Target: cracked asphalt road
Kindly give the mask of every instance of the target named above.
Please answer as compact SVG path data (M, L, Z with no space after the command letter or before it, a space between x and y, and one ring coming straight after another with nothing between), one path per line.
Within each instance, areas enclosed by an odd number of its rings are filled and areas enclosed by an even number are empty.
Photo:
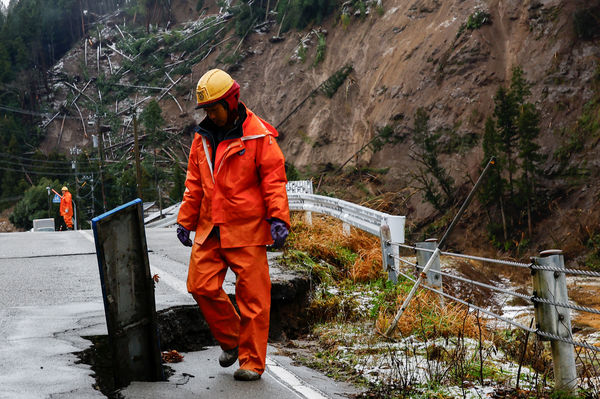
M90 366L80 362L76 354L90 347L92 342L82 337L107 334L97 260L91 231L68 231L64 232L46 232L0 233L0 399L31 399L40 398L81 399L106 397L94 387L96 383ZM210 347L203 351L184 353L184 361L172 366L175 374L163 382L134 382L120 392L124 398L245 398L253 396L263 398L342 398L359 391L350 386L337 383L310 369L294 366L289 358L278 355L273 347L269 348L268 368L262 379L255 383L242 384L233 380L232 375L235 368L223 369L217 366L218 348ZM157 310L195 303L185 289L189 249L180 246L173 229L146 229L151 273L158 273L161 278L156 286L155 297ZM233 292L234 275L229 275L225 290ZM280 272L272 265L272 273Z

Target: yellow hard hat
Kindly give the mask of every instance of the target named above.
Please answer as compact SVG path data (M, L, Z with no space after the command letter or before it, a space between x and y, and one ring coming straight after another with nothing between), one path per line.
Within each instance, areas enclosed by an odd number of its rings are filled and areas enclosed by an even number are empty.
M230 110L235 106L237 108L237 101L239 97L239 84L227 73L219 69L212 69L207 72L199 79L196 90L197 100L197 104L196 109L203 108L213 105L221 100L226 100Z
M68 188L65 186L63 186L61 190L62 191L68 191Z

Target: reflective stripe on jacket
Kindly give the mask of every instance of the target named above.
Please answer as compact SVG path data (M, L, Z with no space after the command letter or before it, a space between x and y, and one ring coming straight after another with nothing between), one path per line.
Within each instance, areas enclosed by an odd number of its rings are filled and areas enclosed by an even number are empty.
M268 218L278 218L290 226L290 220L287 195L284 157L275 139L277 132L272 126L246 108L246 118L242 125L243 136L235 138L222 140L217 147L214 166L211 161L212 155L211 140L205 135L197 133L191 146L186 179L186 187L177 222L187 229L196 231L195 242L202 245L215 225L219 227L221 246L227 248L272 244Z

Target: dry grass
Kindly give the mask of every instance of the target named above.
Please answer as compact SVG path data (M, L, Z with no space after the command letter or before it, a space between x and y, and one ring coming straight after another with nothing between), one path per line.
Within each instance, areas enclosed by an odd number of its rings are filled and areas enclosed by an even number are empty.
M470 312L463 304L451 303L441 304L438 294L423 290L417 293L408 307L404 312L398 323L395 333L395 337L402 336L417 335L427 339L454 337L460 336L469 338L486 340L491 336L486 327L485 320L478 319L476 313ZM376 322L376 327L380 332L386 331L394 318L396 309L400 307L407 295L399 295L397 299L397 307L380 312Z
M382 269L380 242L378 238L352 227L350 235L344 234L342 223L335 219L325 216L312 214L312 225L307 224L303 213L293 213L292 218L292 227L289 239L291 248L308 253L312 258L324 260L335 267L333 279L339 281L349 279L353 282L366 282L388 278ZM488 335L484 320L479 319L463 305L450 302L442 305L437 294L424 290L420 290L400 320L396 332L404 336L418 334L425 338L460 336L487 339ZM400 286L394 289L384 301L389 304L380 308L375 327L380 331L385 331L393 319L395 313L402 303L412 283L408 283L404 289ZM338 303L332 299L325 313L335 314ZM321 321L329 319L325 316ZM322 300L318 306L323 306Z
M312 214L312 226L307 224L302 213L293 213L292 218L292 226L291 233L288 239L292 248L308 253L315 258L321 259L336 267L335 276L336 280L350 279L355 282L362 282L385 277L382 266L380 243L378 238L352 227L349 235L344 234L342 223L333 218Z

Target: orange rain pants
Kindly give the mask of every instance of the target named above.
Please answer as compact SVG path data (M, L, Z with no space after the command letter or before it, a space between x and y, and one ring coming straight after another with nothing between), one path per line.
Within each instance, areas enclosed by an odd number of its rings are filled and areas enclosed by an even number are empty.
M73 228L73 223L72 219L73 215L72 196L69 191L65 191L61 199L60 206L60 213L64 220L67 228Z
M223 350L229 350L239 346L239 362L240 368L251 370L260 374L264 373L268 337L271 297L271 284L265 246L252 246L236 248L222 248L219 239L212 233L202 245L194 243L191 254L187 283L187 288L198 304L215 338ZM228 267L236 274L236 300L240 313L239 315L222 287Z

